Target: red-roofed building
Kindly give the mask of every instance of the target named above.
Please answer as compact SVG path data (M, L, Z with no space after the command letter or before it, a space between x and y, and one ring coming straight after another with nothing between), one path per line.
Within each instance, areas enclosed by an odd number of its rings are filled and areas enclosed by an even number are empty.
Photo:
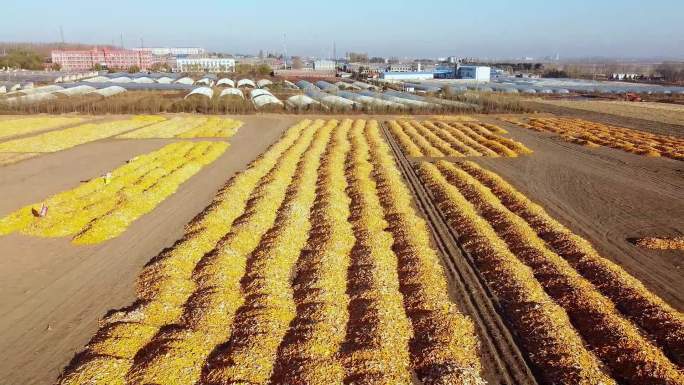
M79 70L90 70L97 64L110 69L114 69L125 70L133 66L137 66L142 70L148 69L152 64L152 54L148 51L139 51L120 49L100 49L96 48L91 50L52 50L52 62L61 65L61 69L66 71Z

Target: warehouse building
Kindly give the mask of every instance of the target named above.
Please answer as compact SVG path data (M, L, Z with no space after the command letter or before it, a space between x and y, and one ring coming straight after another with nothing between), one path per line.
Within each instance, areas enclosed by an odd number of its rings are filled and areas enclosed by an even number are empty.
M335 62L331 60L315 60L313 63L313 70L316 71L331 71L329 72L335 71Z
M387 81L406 81L427 80L434 79L434 72L380 72L380 78Z
M152 64L152 57L151 52L120 49L101 49L95 48L91 50L53 50L51 54L53 63L59 64L64 71L79 71L90 70L97 64L110 69L129 69L130 67L137 66L142 70L148 69Z
M176 69L180 72L233 72L235 69L235 59L229 58L176 58Z
M205 54L205 49L197 47L145 47L143 48L134 48L131 50L141 51L145 51L149 52L153 55L158 56L177 56L200 55Z
M486 82L489 82L491 78L491 68L487 66L473 66L468 65L464 66L458 66L457 71L457 77L463 79L467 79Z

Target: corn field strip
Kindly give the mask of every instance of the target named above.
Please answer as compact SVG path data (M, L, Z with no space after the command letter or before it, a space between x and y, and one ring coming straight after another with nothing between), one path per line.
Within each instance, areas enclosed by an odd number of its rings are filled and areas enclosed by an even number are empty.
M384 126L384 135L398 161L402 173L423 213L429 218L428 225L435 237L434 242L441 252L443 263L449 273L459 307L465 310L475 322L476 332L481 343L480 350L482 362L487 364L483 369L483 374L489 383L524 384L537 384L536 379L512 335L498 311L501 307L496 298L489 290L484 280L478 274L471 257L457 242L458 237L447 225L444 217L435 205L430 193L421 182L399 144L390 132L391 121Z
M215 117L205 117L190 116L186 117L177 117L130 132L116 137L122 139L175 138L228 138L234 135L243 122L231 119Z
M612 371L619 382L638 384L674 384L684 379L678 372L676 366L669 362L663 353L640 334L639 330L620 315L612 302L597 291L595 287L570 266L566 260L547 248L545 243L525 221L507 209L489 189L458 167L448 162L440 161L436 165L446 179L461 192L491 226L515 256L532 269L534 275L554 301L564 308L575 328L595 353Z
M580 336L575 332L565 311L547 295L529 268L516 258L497 235L491 225L484 220L456 187L450 184L435 165L425 162L417 166L418 174L435 199L439 208L447 219L449 224L459 235L459 241L475 260L478 269L499 299L507 319L516 333L521 346L527 353L528 358L537 369L536 374L541 377L543 383L567 383L616 384L604 370L596 357L586 349Z
M86 118L76 117L34 117L32 118L24 118L0 120L0 140L33 133L58 128L64 126L77 124L83 122Z
M37 203L28 205L0 219L0 235L18 232L29 235L44 237L56 237L73 236L73 244L89 244L98 243L116 237L125 231L128 226L139 217L151 211L160 203L175 192L179 186L195 174L203 167L218 158L229 146L225 143L195 142L180 142L168 145L157 151L136 157L124 165L112 171L110 177L106 176L95 178L73 189L62 192ZM41 209L45 205L48 210L46 215L42 217L36 215Z
M55 152L67 149L82 144L114 136L130 130L145 126L153 123L165 120L165 118L159 116L143 115L138 115L129 119L98 123L88 123L56 131L51 131L33 136L16 139L0 143L0 153L7 152L29 153L50 152Z
M185 237L148 263L138 279L138 300L128 308L112 313L102 321L101 328L61 375L59 384L237 384L254 383L323 384L351 382L409 384L415 372L429 384L460 382L481 385L479 357L472 322L450 302L443 274L424 222L414 214L409 197L382 196L406 192L395 185L402 182L374 121L305 120L292 127L245 171L232 177L208 208L187 226ZM395 255L393 247L409 245L412 249ZM386 219L399 214L401 221L390 225ZM411 284L400 285L400 274Z
M684 160L684 139L673 136L655 134L641 131L573 118L529 118L527 122L521 120L517 118L501 118L502 120L520 127L540 132L549 132L557 134L565 141L589 147L595 147L604 146L635 154L653 157L666 157L677 160Z
M601 256L589 242L575 234L548 214L542 207L534 203L499 176L471 162L460 163L461 168L489 189L501 202L509 210L527 222L533 231L544 240L549 248L566 260L579 274L590 282L605 296L610 299L624 316L630 319L652 338L677 365L684 366L684 316L646 288L640 281L633 277L618 265Z
M170 248L152 260L139 275L137 291L138 299L130 308L115 312L103 320L101 328L82 351L64 371L58 384L92 384L123 385L127 383L127 377L134 378L148 377L174 384L192 383L200 377L204 361L181 346L174 350L157 341L164 339L162 328L179 323L181 332L190 329L186 334L199 334L199 348L206 340L210 345L215 335L204 337L200 322L183 325L193 320L184 313L202 312L207 324L216 318L216 333L230 333L229 327L233 315L230 310L239 308L239 294L231 298L227 294L239 291L239 279L244 268L230 255L239 252L230 248L231 241L244 249L250 237L248 212L255 218L257 196L269 193L268 187L272 180L279 178L279 165L291 163L298 158L313 134L310 120L304 120L289 129L282 138L251 164L247 170L234 176L219 192L210 206L186 227L186 234ZM162 352L160 359L149 358L134 365L134 359L139 351L155 351ZM208 356L214 346L203 347ZM162 360L166 353L170 358L165 362L155 363ZM234 223L239 226L238 230L231 231ZM173 343L176 339L170 338L168 343Z
M404 152L411 157L468 157L472 156L505 157L516 157L520 155L530 154L532 151L519 142L498 135L506 133L502 128L487 123L450 121L420 121L403 119L396 121L387 121L388 129L396 139Z

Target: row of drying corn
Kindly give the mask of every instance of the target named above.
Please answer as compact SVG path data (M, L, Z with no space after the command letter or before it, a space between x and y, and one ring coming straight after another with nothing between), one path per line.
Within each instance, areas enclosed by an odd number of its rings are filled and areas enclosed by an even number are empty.
M258 225L258 215L235 222L245 212L255 212L255 208L267 205L274 211L277 207L273 194L268 188L273 180L285 184L289 175L278 176L281 166L296 162L312 137L311 121L305 120L289 129L283 137L250 165L248 169L232 178L221 190L211 205L187 227L183 238L152 261L140 275L137 289L138 299L132 308L113 313L103 320L101 328L79 356L78 362L62 374L59 384L127 384L127 376L134 380L148 378L170 384L194 383L200 375L205 356L195 349L205 349L214 340L224 340L227 336L209 336L204 325L215 325L215 332L229 333L233 314L241 304L239 294L231 296L226 294L239 292L239 277L243 276L245 255L251 251L243 245L248 241L254 245L251 229ZM184 340L191 350L172 348L176 338L172 334L165 345L162 327L180 323L180 334L189 337ZM164 354L133 367L135 355L149 345ZM208 343L193 345L190 341L193 337ZM213 300L216 305L214 311L207 311L205 305L211 305ZM258 202L254 199L261 194L265 197ZM167 352L169 359L163 363L163 357ZM195 311L203 313L203 317L195 316ZM238 252L242 257L233 258ZM237 229L231 232L235 223Z
M175 117L169 120L155 124L118 136L117 138L128 139L159 138L228 138L236 133L242 122L236 120L218 117L204 117L189 116L185 117Z
M660 348L643 336L638 322L634 324L616 307L634 299L630 296L617 301L604 293L591 280L584 277L556 250L549 247L541 235L548 239L549 227L535 229L521 217L506 207L495 193L468 172L481 169L469 161L456 165L441 161L434 165L421 165L421 172L440 196L451 201L441 202L446 213L461 234L465 246L473 255L485 276L504 299L506 311L515 315L522 309L529 308L532 297L525 299L522 295L536 293L535 310L544 311L564 311L562 319L559 313L555 318L555 327L564 333L555 337L559 341L555 342L546 333L552 322L537 336L525 336L533 362L548 376L550 383L565 377L554 377L554 369L560 369L557 375L566 376L572 371L557 366L560 357L564 357L565 364L572 364L568 357L591 359L592 365L585 363L586 373L578 372L573 381L583 378L601 379L601 372L597 369L605 366L604 376L610 376L619 383L638 384L678 384L684 379L676 364L669 360ZM503 256L499 262L513 271L517 270L517 276L501 275L505 270L500 265L492 271L491 258L497 254ZM659 326L674 332L681 332L681 315L677 326L677 317L658 320L676 323ZM566 349L549 355L548 346L557 346L571 339L575 340L575 345L566 345ZM508 303L511 287L525 288L516 297L517 303ZM579 336L589 345L586 351L577 341ZM676 357L677 353L665 347L665 351ZM518 320L512 317L514 323L525 324L525 320ZM569 234L563 233L564 237L555 239L563 242ZM508 287L500 287L502 278ZM472 234L478 234L486 239L478 239ZM535 362L540 356L545 358Z
M529 149L517 141L502 137L497 134L506 132L494 125L486 125L479 123L468 123L433 121L420 122L413 120L388 121L389 130L398 141L400 146L407 156L418 157L424 156L431 157L444 157L485 156L496 157L500 156L515 157L521 154L532 153Z
M316 195L310 216L311 227L305 250L300 256L295 266L292 285L296 314L279 350L272 378L275 384L301 385L316 384L342 384L345 377L344 366L336 357L345 339L346 327L349 317L346 290L347 271L350 263L350 252L355 240L351 225L348 221L350 200L346 193L345 160L350 147L348 134L352 124L351 120L344 120L333 133L331 142L322 158L316 183Z
M54 117L36 117L0 120L0 139L9 138L22 135L30 134L39 131L47 130L69 125L77 124L86 119L79 117L62 117L56 116Z
M202 382L209 384L267 383L271 375L279 346L296 312L296 308L290 283L290 274L307 240L311 226L310 213L316 194L315 188L320 160L328 145L333 129L339 124L334 119L317 129L313 140L298 162L292 162L296 168L272 226L261 238L258 246L247 259L243 285L244 303L237 312L230 338L209 364L210 369Z
M175 192L180 185L195 174L203 167L218 158L229 146L225 143L196 142L198 143L181 142L168 145L157 151L135 158L127 164L116 169L107 176L96 178L75 188L55 195L41 202L23 207L0 220L0 235L18 231L26 234L47 237L74 236L73 243L86 244L98 243L119 236L136 219L152 210L160 203ZM48 210L46 215L39 216L35 215L44 205Z
M643 284L618 265L601 256L588 241L575 234L548 214L542 207L533 202L496 174L482 168L471 162L464 162L459 166L485 186L501 201L506 208L526 221L534 232L543 237L549 247L568 262L575 270L596 287L601 293L612 301L620 312L640 327L664 352L676 365L684 366L684 316L646 288Z
M393 235L394 249L399 260L400 289L404 297L404 306L413 326L414 337L411 342L411 354L412 368L424 384L482 384L477 338L472 320L460 313L449 297L446 278L438 255L431 245L430 232L424 220L417 215L412 205L411 194L404 182L387 145L382 139L378 130L377 123L372 121L367 129L366 136L371 148L371 161L374 167L374 176L386 219L389 223L388 231Z
M616 308L614 303L604 296L587 280L583 277L562 257L548 248L545 242L525 220L506 208L490 190L466 172L452 164L440 161L438 168L451 184L457 187L462 194L473 204L483 218L489 222L511 251L524 263L531 268L540 283L553 300L562 306L569 316L574 327L589 345L596 356L613 372L613 376L620 382L636 384L675 384L684 379L678 372L676 365L672 364L660 350L641 335L638 327L624 318Z
M565 311L553 301L536 279L532 270L519 260L508 248L504 241L500 239L493 228L455 186L451 185L445 177L435 165L423 161L418 167L417 171L422 181L431 193L439 208L445 216L449 225L459 234L459 241L472 255L476 266L496 295L508 321L518 337L519 342L528 355L530 361L537 369L544 382L564 384L617 384L605 371L596 357L585 348L583 341L573 327Z
M392 235L386 231L388 223L385 219L376 184L372 177L373 167L369 160L370 154L369 146L364 137L364 121L356 120L350 132L351 151L348 155L346 172L348 185L348 191L351 201L349 220L356 238L351 254L348 281L349 307L350 311L345 345L341 356L346 368L348 381L355 383L411 384L410 360L408 346L413 333L403 305L403 298L399 289L398 260L392 249Z
M512 118L503 118L508 122L519 126L541 132L552 132L558 134L566 141L591 147L605 146L636 154L656 157L662 156L680 160L684 159L684 140L673 136L661 135L577 119L567 118L531 118L528 123Z
M229 138L236 134L239 128L242 126L243 122L237 120L217 117L209 117L203 124L177 135L178 138Z
M95 123L88 123L56 131L51 131L41 134L33 136L11 140L6 142L0 143L0 152L20 152L24 153L43 152L54 152L66 149L82 144L114 136L130 130L148 125L157 122L164 121L165 117L146 115L139 115L129 119Z

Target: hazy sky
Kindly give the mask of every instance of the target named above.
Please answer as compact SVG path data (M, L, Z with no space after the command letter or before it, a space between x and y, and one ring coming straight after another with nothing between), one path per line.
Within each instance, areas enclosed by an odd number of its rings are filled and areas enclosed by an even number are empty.
M562 57L595 56L628 57L667 57L684 58L684 0L505 0L416 0L412 1L354 0L345 2L282 0L239 1L219 0L190 1L128 0L101 1L92 0L0 0L0 41L60 41L59 26L63 26L66 42L119 44L121 32L126 46L139 46L143 36L145 46L199 46L226 52L256 53L260 50L283 51L283 34L287 34L287 50L290 55L330 56L334 40L339 56L348 51L359 51L381 56L432 57L449 55L491 57L543 56L559 53Z

